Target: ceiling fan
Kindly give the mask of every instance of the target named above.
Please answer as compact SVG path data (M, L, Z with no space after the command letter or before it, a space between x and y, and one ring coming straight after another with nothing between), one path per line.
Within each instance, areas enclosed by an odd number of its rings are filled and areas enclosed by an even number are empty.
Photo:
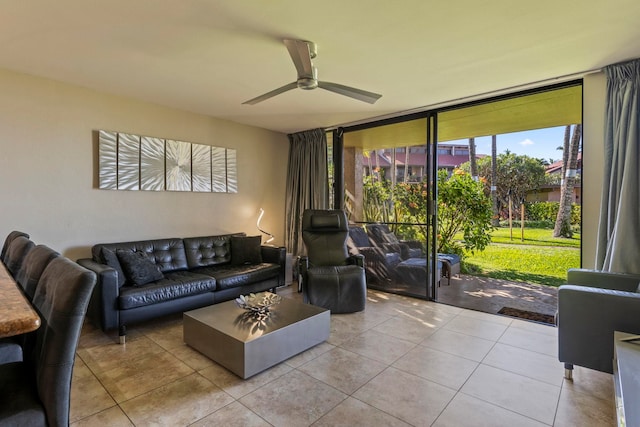
M288 50L297 71L298 77L296 81L242 103L253 105L290 90L297 88L308 90L319 88L323 89L359 100L373 105L382 95L335 83L320 81L317 78L317 70L311 60L317 56L317 47L315 43L309 41L289 39L284 39L284 43Z

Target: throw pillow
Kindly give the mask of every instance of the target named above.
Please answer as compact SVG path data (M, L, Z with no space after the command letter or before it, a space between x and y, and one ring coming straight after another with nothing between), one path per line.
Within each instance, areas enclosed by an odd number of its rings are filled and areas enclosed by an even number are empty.
M128 281L135 286L141 286L157 280L161 280L164 276L157 265L152 260L148 258L144 252L123 250L117 250L116 254L120 262Z
M101 252L102 262L108 266L114 269L117 273L118 287L122 287L126 280L126 278L116 254L111 250L103 247Z
M230 237L231 255L231 265L259 264L262 263L261 250L261 236L249 236L245 237L235 236Z

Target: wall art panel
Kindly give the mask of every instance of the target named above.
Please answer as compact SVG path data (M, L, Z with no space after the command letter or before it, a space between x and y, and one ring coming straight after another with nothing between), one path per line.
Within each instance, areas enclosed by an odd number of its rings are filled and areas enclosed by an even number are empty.
M140 186L141 190L158 191L165 191L165 142L163 139L150 137L141 137L141 144L140 167Z
M135 135L120 133L118 135L118 183L117 188L120 190L139 190L140 172L140 137Z
M236 149L226 149L227 176L227 193L238 193L237 168Z
M166 140L166 189L169 191L192 191L191 174L191 143L172 140Z
M117 189L117 134L118 133L100 130L99 135L99 188L113 190Z
M227 192L226 164L226 149L219 147L211 147L212 176L212 192Z
M192 144L192 183L194 192L212 192L212 184L211 175L212 171L211 152L211 146L198 144Z
M98 185L100 189L168 191L219 192L238 193L236 150L226 148L159 138L100 130L98 130L98 152L99 156Z

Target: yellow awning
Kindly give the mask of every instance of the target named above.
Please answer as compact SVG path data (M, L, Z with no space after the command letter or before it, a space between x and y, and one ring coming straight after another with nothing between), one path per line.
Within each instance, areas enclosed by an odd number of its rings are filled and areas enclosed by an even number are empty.
M568 87L511 98L445 111L438 113L438 142L442 142L477 137L576 124L582 123L582 85ZM426 143L426 118L419 119L344 133L344 147L357 147L365 150L422 145Z

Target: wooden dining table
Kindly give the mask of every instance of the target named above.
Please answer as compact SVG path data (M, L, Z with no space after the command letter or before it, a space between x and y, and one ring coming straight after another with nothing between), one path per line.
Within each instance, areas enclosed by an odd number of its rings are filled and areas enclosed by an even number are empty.
M4 263L0 262L0 338L8 337L27 333L38 329L41 323L39 316L14 279L8 271Z

